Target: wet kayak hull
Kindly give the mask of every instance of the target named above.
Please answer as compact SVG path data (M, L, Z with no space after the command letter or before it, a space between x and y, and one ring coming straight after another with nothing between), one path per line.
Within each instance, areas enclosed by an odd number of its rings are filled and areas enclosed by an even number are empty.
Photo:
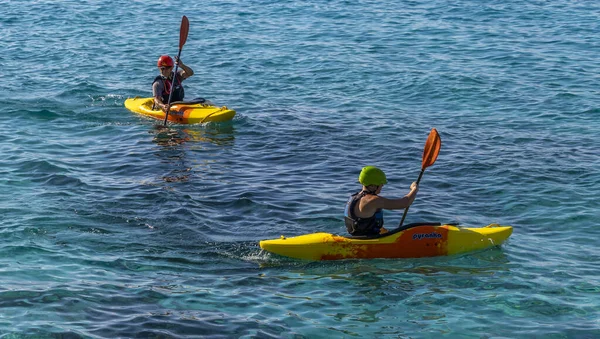
M235 111L224 106L220 107L209 105L202 103L191 103L180 102L172 104L169 115L168 121L175 123L186 124L191 124L213 122L222 122L232 120L236 113ZM161 110L153 110L153 98L144 98L136 97L126 99L124 104L126 108L133 112L141 114L160 120L165 120L165 113Z
M375 258L414 258L453 255L487 248L500 245L512 235L512 227L494 224L478 228L459 227L451 225L429 224L420 224L420 225L405 227L401 230L394 231L387 235L372 238L362 237L348 237L327 233L316 233L287 238L283 236L278 239L260 241L260 247L266 251L288 257L307 260L335 260L356 258L360 259Z

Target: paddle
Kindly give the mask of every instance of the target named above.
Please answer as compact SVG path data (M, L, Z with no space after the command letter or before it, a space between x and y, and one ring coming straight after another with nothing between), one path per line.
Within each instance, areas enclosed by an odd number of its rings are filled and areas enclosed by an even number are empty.
M422 177L426 168L434 164L438 156L441 146L441 139L436 129L432 127L432 129L425 144L422 160L422 166L420 174L417 181L417 185L419 184ZM405 209L405 210L402 218L398 227L401 227L404 221L410 206Z
M188 34L189 30L189 21L185 15L184 15L181 22L180 29L179 49L177 57L177 60L179 60L181 53L183 47L187 39ZM166 108L166 113L163 125L166 126L170 109L173 92L173 87L174 87L178 71L178 63L176 63L173 80L172 79L171 89L168 100Z

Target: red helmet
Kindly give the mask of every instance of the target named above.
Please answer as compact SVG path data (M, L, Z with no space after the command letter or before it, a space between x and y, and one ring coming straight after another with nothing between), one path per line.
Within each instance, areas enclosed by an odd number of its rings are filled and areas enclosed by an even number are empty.
M157 64L158 67L173 67L174 65L173 59L169 56L167 55L163 55L159 57Z

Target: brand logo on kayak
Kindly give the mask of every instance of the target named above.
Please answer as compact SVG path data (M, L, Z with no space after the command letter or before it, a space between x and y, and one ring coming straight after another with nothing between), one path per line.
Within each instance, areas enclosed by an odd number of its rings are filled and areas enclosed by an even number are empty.
M442 235L438 233L434 232L430 233L417 233L413 235L413 240L430 239L441 239L442 237Z

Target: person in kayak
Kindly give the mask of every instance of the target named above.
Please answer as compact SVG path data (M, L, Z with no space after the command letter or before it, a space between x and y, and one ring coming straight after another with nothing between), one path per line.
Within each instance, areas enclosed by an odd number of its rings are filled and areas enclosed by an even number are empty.
M173 71L174 63L172 58L166 54L159 57L157 64L160 74L154 80L152 85L154 102L154 108L159 108L165 112L171 90L173 91L171 102L183 101L184 97L184 89L181 82L194 74L194 71L188 66L183 63L180 59L176 58L176 61L179 68L176 76Z
M354 236L383 234L388 232L383 226L383 209L393 210L400 209L404 209L410 206L416 197L418 190L417 182L413 182L410 187L410 192L402 198L385 198L378 195L387 181L385 174L381 169L373 166L366 166L361 171L359 177L359 181L363 186L361 191L351 195L345 207L345 224L349 233Z

